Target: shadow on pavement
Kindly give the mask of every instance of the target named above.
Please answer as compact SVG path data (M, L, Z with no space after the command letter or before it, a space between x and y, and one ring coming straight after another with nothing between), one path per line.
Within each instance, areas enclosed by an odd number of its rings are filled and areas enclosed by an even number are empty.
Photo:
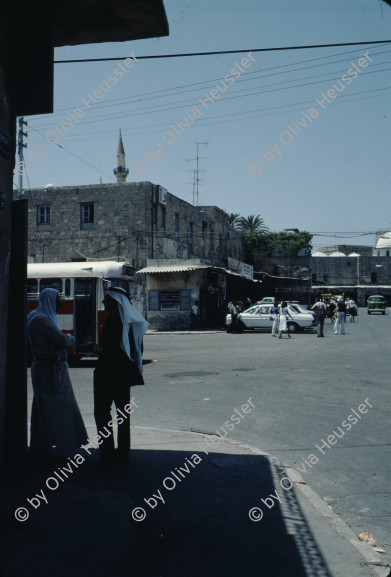
M1 505L2 521L1 559L0 577L192 577L231 577L239 575L249 577L330 577L330 573L308 526L293 490L284 490L279 482L283 472L270 463L268 457L249 454L205 453L201 451L143 450L132 451L131 465L117 465L112 469L101 469L93 460L97 458L96 451L66 479L63 470L39 467L30 463L26 475L3 480ZM25 507L31 516L24 522L18 522L13 515L17 507ZM250 521L249 510L256 506L262 510L263 518L258 522ZM136 507L145 509L145 519L137 522L131 518ZM34 501L36 509L26 500L43 494L49 503ZM274 504L271 494L279 497L282 502ZM55 472L65 479L61 482Z

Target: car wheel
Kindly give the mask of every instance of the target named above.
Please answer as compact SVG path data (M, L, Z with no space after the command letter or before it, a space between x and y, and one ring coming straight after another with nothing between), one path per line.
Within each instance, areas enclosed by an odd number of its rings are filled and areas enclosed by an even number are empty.
M366 312L369 314L371 314L369 310Z
M382 311L382 315L385 315L385 311Z
M288 330L290 333L294 333L297 332L298 328L298 325L296 323L290 322L289 322L287 326L288 326Z

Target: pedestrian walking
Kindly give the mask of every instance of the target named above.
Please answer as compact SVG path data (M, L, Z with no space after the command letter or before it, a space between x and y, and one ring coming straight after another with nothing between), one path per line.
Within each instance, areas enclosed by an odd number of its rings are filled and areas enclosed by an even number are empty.
M272 331L272 337L275 337L279 327L279 308L277 300L272 307L270 313L271 319L273 320Z
M346 306L344 301L342 298L337 301L337 305L335 310L336 318L334 326L334 333L337 334L339 333L339 327L340 329L340 334L345 334L345 324Z
M291 338L291 336L289 333L287 321L287 317L288 313L287 304L284 300L281 304L280 308L279 317L279 332L278 339L282 338L282 333L287 333L288 337Z
M346 311L350 318L350 322L355 322L355 317L357 314L357 309L355 301L352 299L350 299L346 301Z
M324 323L326 316L326 309L324 303L318 298L316 298L316 302L315 303L311 308L315 313L317 322L317 336L320 337L324 337Z
M99 447L102 464L110 465L116 462L129 462L130 442L130 421L126 407L130 406L130 387L144 384L142 373L142 346L143 338L148 326L147 322L131 304L125 289L114 287L107 291L103 301L105 308L109 313L101 334L101 349L94 375L94 413L98 434L101 438ZM111 407L114 401L116 409L115 420L118 424L117 451L114 446L113 423L111 415Z
M27 333L33 356L31 371L32 384L34 393L31 416L31 431L30 448L32 456L42 460L48 461L73 457L82 444L86 443L88 439L86 430L73 390L68 370L67 355L67 348L74 344L74 337L61 331L59 327L57 316L61 303L58 290L51 288L46 288L40 293L37 309L28 314L27 325Z

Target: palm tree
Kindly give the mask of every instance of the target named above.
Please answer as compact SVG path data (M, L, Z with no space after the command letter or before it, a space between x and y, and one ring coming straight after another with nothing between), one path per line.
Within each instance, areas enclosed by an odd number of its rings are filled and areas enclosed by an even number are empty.
M250 215L247 217L241 217L237 219L237 223L236 228L242 232L243 234L252 236L255 235L260 235L270 230L265 226L264 219L259 215Z
M231 225L235 228L237 228L238 220L240 216L240 214L238 213L230 213L227 219L230 225Z

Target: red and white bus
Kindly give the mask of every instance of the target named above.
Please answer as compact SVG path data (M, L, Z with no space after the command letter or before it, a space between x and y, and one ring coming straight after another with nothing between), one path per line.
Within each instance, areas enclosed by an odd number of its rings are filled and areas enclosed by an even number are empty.
M105 292L111 286L121 287L129 291L129 283L133 278L134 269L126 262L113 261L64 262L48 263L28 263L27 268L28 277L27 284L27 309L28 313L36 308L40 292L44 289L50 287L57 289L62 299L62 306L58 313L59 324L62 331L73 334L76 340L74 348L70 350L70 362L86 356L97 356L100 344L100 336L107 314L102 303Z

